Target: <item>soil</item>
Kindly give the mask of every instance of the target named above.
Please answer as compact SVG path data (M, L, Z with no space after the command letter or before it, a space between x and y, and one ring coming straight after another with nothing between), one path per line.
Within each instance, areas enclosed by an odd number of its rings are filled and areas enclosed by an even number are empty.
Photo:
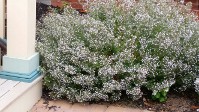
M154 101L147 95L143 95L143 97L138 100L134 101L133 101L125 96L122 97L121 100L114 102L107 102L103 101L97 102L84 102L84 104L98 104L110 106L126 107L133 108L137 108L151 111L158 112L199 112L199 99L198 95L193 91L195 90L187 90L187 91L179 93L178 93L174 91L169 92L167 96L167 101L162 103L155 101ZM42 98L43 98L47 101L53 100L48 96L49 90L43 89L43 93Z
M179 93L172 91L168 93L168 97L167 101L163 103L157 102L152 100L150 96L145 95L144 94L142 98L136 101L132 101L128 98L124 97L119 101L115 102L100 102L100 104L112 105L116 106L129 107L136 108L145 109L156 112L197 112L197 108L199 112L199 110L198 97L196 93L192 90L187 90L187 91L180 93Z
M187 90L187 91L179 93L172 91L168 93L168 98L166 102L162 103L161 103L151 100L150 96L145 95L144 94L142 98L136 101L132 101L128 98L127 97L123 97L120 101L114 102L85 102L90 104L95 103L100 104L117 106L124 107L129 107L136 108L145 109L157 112L197 112L197 111L199 112L199 99L198 95L193 91L195 90ZM55 7L44 5L46 4L37 3L37 20L39 21L43 15L44 15L50 12L49 9L49 7L55 8ZM43 89L43 95L42 97L47 100L51 100L48 95L49 90ZM148 93L143 93L146 94Z

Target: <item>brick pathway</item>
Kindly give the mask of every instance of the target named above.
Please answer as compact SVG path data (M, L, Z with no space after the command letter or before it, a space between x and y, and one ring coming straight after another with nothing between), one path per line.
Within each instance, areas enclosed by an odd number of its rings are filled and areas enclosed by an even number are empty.
M42 99L34 106L33 107L30 112L152 112L150 111L137 109L131 108L127 108L112 106L101 105L95 104L90 104L92 105L78 103L72 104L65 101L46 101Z

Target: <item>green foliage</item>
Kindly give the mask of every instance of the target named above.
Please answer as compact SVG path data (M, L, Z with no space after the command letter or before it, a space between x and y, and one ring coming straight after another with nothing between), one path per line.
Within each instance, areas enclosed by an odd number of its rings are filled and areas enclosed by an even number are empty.
M189 6L178 6L178 4L167 2L167 0L139 0L139 2L123 0L118 3L114 0L107 0L103 1L95 0L89 3L88 15L81 15L72 9L67 7L63 9L63 13L52 12L48 16L44 17L42 23L38 23L37 34L39 38L37 45L37 49L40 53L42 57L41 63L41 67L45 75L44 84L50 91L50 97L56 99L65 98L71 101L76 101L80 102L89 101L114 101L119 100L123 93L133 100L139 99L142 95L141 87L145 87L152 92L152 98L158 101L162 102L166 101L166 95L171 86L175 86L178 90L183 91L194 86L194 82L196 77L199 72L199 62L198 58L199 54L199 22L195 20L198 17L189 12ZM196 90L198 86L195 84Z
M155 100L159 101L160 102L165 102L167 98L167 96L168 88L166 89L164 89L159 92L158 92L154 95L152 95L152 99Z

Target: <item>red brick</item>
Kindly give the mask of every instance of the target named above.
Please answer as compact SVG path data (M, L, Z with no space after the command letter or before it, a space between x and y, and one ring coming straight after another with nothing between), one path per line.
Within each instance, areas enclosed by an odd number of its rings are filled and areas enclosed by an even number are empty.
M52 6L58 7L62 7L63 4L61 0L52 0L51 3Z
M87 1L85 0L79 0L80 3L87 3Z
M71 3L71 7L75 9L83 9L83 6L79 3L77 3L73 2L75 3Z
M199 10L199 5L197 5L193 4L192 6L192 10Z
M192 2L193 4L197 4L198 2L198 0L186 0L183 2L187 3L188 2Z
M68 2L71 6L72 8L76 9L80 10L78 9L83 9L83 5L82 7L81 3L87 2L84 0L80 0L80 4L79 1L77 0L51 0L51 2L52 6L61 7L62 7L64 2Z
M75 3L78 3L78 0L64 0L71 3L77 2Z

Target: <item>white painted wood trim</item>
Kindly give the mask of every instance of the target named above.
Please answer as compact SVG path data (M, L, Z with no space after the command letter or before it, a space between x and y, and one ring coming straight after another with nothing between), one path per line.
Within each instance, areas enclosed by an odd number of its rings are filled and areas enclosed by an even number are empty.
M0 99L0 112L26 112L30 110L37 101L41 98L42 92L42 80L43 76L41 76L39 77L31 83L27 83L21 82L16 86L9 92L1 98Z
M6 79L0 79L0 86L7 81L6 80Z
M7 0L7 43L7 56L21 59L25 59L35 54L35 43L36 25L36 0Z
M8 92L12 89L15 87L13 86L16 86L19 82L20 81L16 81L8 80L6 81L0 85L0 100L1 98L2 97Z
M0 38L4 38L5 36L5 0L0 0Z

